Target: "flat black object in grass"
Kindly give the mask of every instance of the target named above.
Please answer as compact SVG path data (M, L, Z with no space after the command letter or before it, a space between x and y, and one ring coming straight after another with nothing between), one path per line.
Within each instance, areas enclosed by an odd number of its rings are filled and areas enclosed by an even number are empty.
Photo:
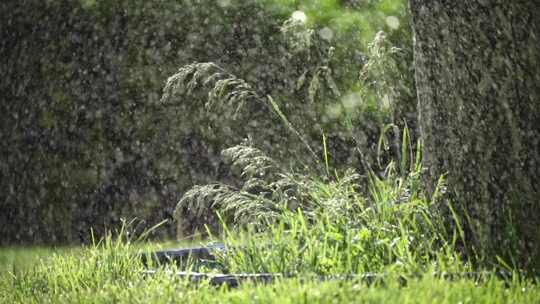
M230 287L236 287L242 282L248 281L262 283L269 283L281 278L293 278L298 276L288 274L276 273L205 273L197 272L198 266L204 266L218 270L222 270L220 266L216 260L215 253L226 249L225 245L221 243L216 243L203 247L197 247L178 249L163 250L141 255L142 260L145 266L149 264L147 259L150 258L155 265L161 265L174 263L180 267L187 266L189 261L192 270L188 271L166 271L170 274L187 280L191 283L198 283L202 281L207 281L211 285L226 285ZM362 282L369 285L377 281L383 283L389 276L384 273L371 273L331 275L322 275L308 276L303 279L313 279L322 281L343 280L350 281L350 280ZM492 272L471 272L449 273L445 272L432 274L434 278L439 278L449 280L454 280L466 278L478 281L486 279L493 275L499 278L507 280L511 279L513 273L502 271ZM394 277L401 284L406 284L408 279L421 277L421 274L411 274ZM153 275L158 271L154 269L149 269L143 272L144 275Z
M216 243L207 246L176 249L163 250L141 255L142 262L146 266L148 266L148 258L150 258L154 264L160 265L173 263L177 265L185 265L190 261L195 263L208 262L212 262L216 260L214 253L225 249L224 244Z
M185 272L186 271L170 272L169 270L168 274L176 276L183 279L187 279L191 283L199 283L203 281L207 281L211 285L219 286L224 284L230 287L237 287L240 283L248 281L260 283L272 283L275 279L284 277L283 275L278 273L275 274L271 273L237 273L233 274L213 273ZM142 273L146 275L154 275L157 270L147 270Z

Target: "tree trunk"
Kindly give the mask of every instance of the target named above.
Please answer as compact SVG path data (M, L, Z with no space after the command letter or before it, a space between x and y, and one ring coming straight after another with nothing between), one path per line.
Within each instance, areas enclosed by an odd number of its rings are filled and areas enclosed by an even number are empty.
M462 204L461 217L470 219L466 225L470 244L488 257L499 255L508 259L512 256L519 265L540 270L540 19L540 4L538 0L475 0L457 1L435 0L410 0L415 40L414 45L420 132L424 141L424 159L431 185L444 173L452 202Z

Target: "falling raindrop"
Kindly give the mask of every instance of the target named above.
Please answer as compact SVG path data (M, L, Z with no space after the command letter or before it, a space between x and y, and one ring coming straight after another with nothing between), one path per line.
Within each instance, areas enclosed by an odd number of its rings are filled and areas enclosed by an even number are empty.
M231 0L218 0L218 5L222 7L222 8L227 7L231 5Z
M307 17L305 13L303 11L297 10L298 11L294 11L291 16L293 20L294 20L298 21L302 23L306 23L307 19Z
M360 107L362 104L362 97L357 93L346 94L342 99L342 103L344 108L348 112Z
M329 41L331 41L334 36L334 34L333 32L330 28L326 27L325 27L320 30L319 31L319 36L323 39Z
M395 30L399 28L400 24L400 22L398 18L394 16L388 16L385 21L386 21L386 23L391 29Z

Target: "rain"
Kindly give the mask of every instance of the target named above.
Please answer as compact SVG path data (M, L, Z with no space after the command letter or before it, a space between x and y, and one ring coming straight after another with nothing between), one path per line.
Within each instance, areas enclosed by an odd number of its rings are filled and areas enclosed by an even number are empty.
M217 293L230 301L230 293L202 288L199 284L235 286L249 302L256 297L242 286L245 281L275 285L292 302L300 301L289 289L310 291L309 301L327 302L326 294L338 289L331 280L345 283L339 302L370 299L351 296L358 286L371 290L361 297L383 294L387 302L401 298L376 284L397 277L396 286L411 284L428 293L427 278L458 302L469 284L490 284L510 302L540 299L537 284L540 271L540 191L540 102L540 16L535 3L494 0L452 4L439 0L207 0L119 1L92 0L6 1L0 3L0 260L1 291L18 286L0 301L46 300L57 303L77 294L79 301L130 301L109 279L115 276L136 285L144 281L186 292L179 299L200 292L207 303ZM87 291L58 279L65 273L80 275L78 283L96 270ZM258 298L277 300L269 289L256 285ZM167 279L165 272L186 280L189 288ZM495 300L479 293L470 296L479 301ZM102 299L91 291L103 289ZM456 286L444 289L446 279ZM423 294L420 302L434 300Z

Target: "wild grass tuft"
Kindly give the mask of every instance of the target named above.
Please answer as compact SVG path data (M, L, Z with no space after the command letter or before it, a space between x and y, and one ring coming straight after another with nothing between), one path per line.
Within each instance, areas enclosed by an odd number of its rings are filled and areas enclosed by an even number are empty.
M185 97L191 96L200 90L207 93L206 103L204 105L206 111L220 112L229 114L236 119L248 101L261 101L261 99L250 85L245 81L229 73L224 69L216 64L211 62L205 63L194 63L181 67L176 74L168 78L164 88L161 103L165 105L176 102L180 100L185 102ZM187 106L198 108L198 104Z
M471 270L469 262L460 260L459 251L454 247L459 231L448 232L434 206L434 202L428 199L419 186L421 172L420 159L416 158L415 163L409 165L410 171L397 170L393 161L389 163L383 178L371 173L367 198L355 182L356 175L351 172L332 181L324 181L305 176L295 181L301 187L305 202L294 209L284 209L280 215L266 230L240 229L225 228L225 240L234 250L223 254L222 261L231 272L277 272L285 274L309 274L328 275L359 274L369 272L385 273L394 272L404 275L423 273L466 272Z
M368 184L359 183L362 177L353 169L323 179L313 176L285 172L278 163L256 148L238 145L221 153L244 183L239 187L222 184L196 186L186 193L177 206L175 214L178 221L214 214L211 220L221 219L226 242L234 250L225 252L222 261L226 269L235 272L276 272L286 274L308 273L337 275L393 271L405 273L444 272L451 268L454 272L470 270L469 262L461 260L455 243L460 236L460 223L456 220L454 231L449 232L435 206L436 195L428 198L422 186L421 143L413 149L406 128L401 135L401 152L397 161L391 160L382 174L377 174L372 170L368 171ZM328 158L326 154L325 165L329 174ZM380 146L386 142L381 138Z
M295 208L303 203L302 187L306 186L296 182L296 176L283 170L275 160L269 157L260 150L251 146L239 145L222 151L222 156L229 165L233 174L237 175L242 182L241 186L236 186L219 183L200 186L195 186L185 193L177 205L174 215L179 224L180 231L184 221L196 221L202 225L198 228L204 229L204 224L212 226L217 220L216 213L219 212L227 223L237 226L267 226L274 222L285 209Z

